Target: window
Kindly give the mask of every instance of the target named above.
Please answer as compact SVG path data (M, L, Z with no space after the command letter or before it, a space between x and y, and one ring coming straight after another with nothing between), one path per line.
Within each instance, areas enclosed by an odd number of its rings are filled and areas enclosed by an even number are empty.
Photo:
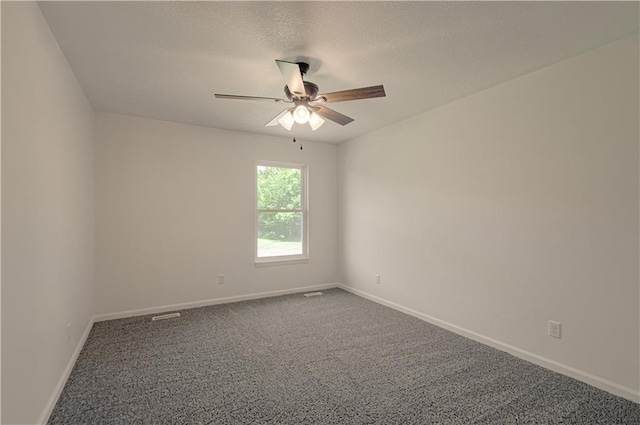
M308 258L307 239L308 218L307 203L307 169L305 165L290 164L269 162L258 162L256 168L256 263L268 263L304 260Z

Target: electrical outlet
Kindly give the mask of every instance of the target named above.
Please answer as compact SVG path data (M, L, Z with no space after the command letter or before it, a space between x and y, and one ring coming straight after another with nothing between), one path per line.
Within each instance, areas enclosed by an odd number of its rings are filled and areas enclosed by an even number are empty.
M376 284L378 284L378 286L381 282L380 274L377 274L375 275L376 279Z
M561 337L561 323L549 320L548 325L548 332L549 336L560 339Z
M225 282L225 276L224 274L220 274L218 277L218 284L224 284Z
M66 326L66 338L68 341L71 337L71 323L68 323Z

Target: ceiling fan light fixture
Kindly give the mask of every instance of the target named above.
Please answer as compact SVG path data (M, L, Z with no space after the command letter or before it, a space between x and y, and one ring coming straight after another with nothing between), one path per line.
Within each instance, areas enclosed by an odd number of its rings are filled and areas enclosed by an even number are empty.
M363 99L368 99L387 96L382 85L351 89L328 93L319 94L319 88L315 83L304 81L303 77L309 68L308 63L302 62L275 61L286 83L284 90L287 99L252 96L221 94L216 93L215 97L221 99L254 100L292 104L294 105L284 110L264 125L268 127L280 125L291 131L295 123L302 124L308 123L314 132L328 119L342 126L352 123L353 119L323 105L325 103L349 101Z
M291 130L295 122L294 117L291 112L287 112L286 114L281 117L278 121L282 126L288 130Z
M308 122L311 127L311 128L314 132L316 130L324 124L325 120L320 117L319 115L314 112L312 112Z
M293 117L295 121L296 122L300 124L304 124L308 122L310 118L310 112L308 108L304 105L298 105L295 109L293 113Z

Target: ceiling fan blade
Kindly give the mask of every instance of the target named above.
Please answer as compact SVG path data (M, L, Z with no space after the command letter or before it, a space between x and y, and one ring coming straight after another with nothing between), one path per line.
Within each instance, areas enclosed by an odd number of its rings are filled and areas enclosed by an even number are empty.
M265 125L266 126L276 126L280 124L279 122L280 118L281 118L289 112L293 112L294 108L287 108L280 113Z
M298 96L306 96L306 93L302 76L299 65L295 63L278 60L275 60L286 82L287 86L292 93Z
M343 126L348 124L354 120L351 118L338 112L323 106L316 106L312 108L317 114L321 116L337 123Z
M265 97L245 96L235 95L219 94L215 94L215 97L221 99L225 99L246 100L250 100L267 101L279 103L287 103L290 101L283 99Z
M329 93L317 95L315 102L322 102L322 98L326 99L324 102L328 103L333 102L338 102L381 97L386 97L383 85L377 85L379 86L374 86Z

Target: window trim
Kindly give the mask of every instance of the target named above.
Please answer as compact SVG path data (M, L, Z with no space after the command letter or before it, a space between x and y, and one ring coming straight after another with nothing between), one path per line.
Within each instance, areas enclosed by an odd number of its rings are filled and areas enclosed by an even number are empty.
M256 267L260 267L281 265L307 263L309 259L309 235L308 180L308 166L305 164L292 163L275 161L257 160L254 166L254 236L254 263ZM258 257L258 217L260 212L302 212L302 254L282 256ZM301 210L272 210L268 209L262 210L258 209L258 166L281 168L292 168L301 170Z

